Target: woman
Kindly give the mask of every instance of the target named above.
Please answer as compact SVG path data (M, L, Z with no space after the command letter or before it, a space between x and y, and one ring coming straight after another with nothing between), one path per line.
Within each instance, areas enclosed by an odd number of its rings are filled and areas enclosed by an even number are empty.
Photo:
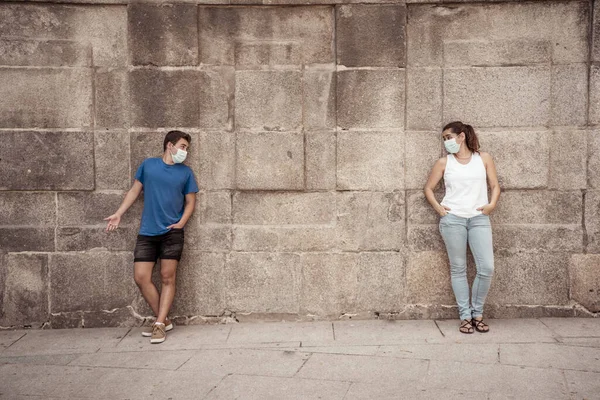
M458 306L461 322L459 331L468 335L476 331L485 333L489 331L489 327L483 320L483 307L491 283L494 267L492 240L492 231L489 216L496 206L500 195L500 191L495 166L491 156L487 153L479 151L479 141L472 127L459 121L447 124L443 129L442 134L445 147L449 154L436 162L432 170L424 190L425 195L430 204L441 216L439 228L447 249L451 271L451 282ZM476 262L477 274L473 283L471 303L466 271L466 254L467 242ZM441 204L436 201L433 191L443 176L446 192ZM491 190L491 201L488 201L488 183Z

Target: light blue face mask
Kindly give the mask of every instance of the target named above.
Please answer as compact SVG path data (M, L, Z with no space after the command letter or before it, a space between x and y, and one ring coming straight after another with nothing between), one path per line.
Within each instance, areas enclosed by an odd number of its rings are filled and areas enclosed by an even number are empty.
M176 154L172 154L171 152L173 162L177 164L184 162L187 156L187 152L183 150L178 148Z
M460 149L460 145L456 143L456 139L455 138L451 138L451 139L444 141L444 145L446 149L449 153L453 154L457 153Z

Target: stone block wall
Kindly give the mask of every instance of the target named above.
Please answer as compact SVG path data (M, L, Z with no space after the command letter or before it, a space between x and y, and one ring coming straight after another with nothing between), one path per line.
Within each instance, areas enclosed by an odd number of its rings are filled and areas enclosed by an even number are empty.
M143 158L161 155L164 133L177 127L193 137L189 163L201 187L195 214L186 229L186 252L178 273L178 290L172 314L182 324L230 319L456 318L445 250L438 231L438 218L421 193L431 166L444 153L439 131L444 123L460 118L476 127L484 149L495 157L503 193L493 219L497 270L485 312L492 317L597 316L600 307L600 1L557 1L379 0L184 0L180 2L111 0L9 1L0 6L0 325L41 327L120 326L140 324L150 313L132 280L132 252L143 202L135 203L116 233L105 234L103 218L115 211L131 184L135 170Z

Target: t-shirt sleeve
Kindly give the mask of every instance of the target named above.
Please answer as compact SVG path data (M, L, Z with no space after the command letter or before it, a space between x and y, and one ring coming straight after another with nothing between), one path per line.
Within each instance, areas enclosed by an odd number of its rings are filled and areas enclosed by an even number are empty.
M144 160L140 165L138 168L134 178L143 184L144 184L144 169L145 163L146 161Z
M190 169L188 176L188 178L185 185L184 191L184 195L186 195L190 193L197 193L199 190L195 178L194 174Z

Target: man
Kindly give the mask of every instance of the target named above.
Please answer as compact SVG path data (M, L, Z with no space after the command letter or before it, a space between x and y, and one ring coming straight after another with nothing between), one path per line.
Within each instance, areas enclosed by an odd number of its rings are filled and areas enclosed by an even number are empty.
M134 252L134 278L143 296L156 316L156 321L150 329L142 332L143 337L151 337L150 343L163 343L166 338L166 332L174 328L168 316L175 294L176 269L182 254L184 243L184 227L193 213L198 189L193 172L190 168L182 163L186 158L191 139L190 135L176 130L167 133L163 145L164 152L161 158L149 158L143 161L136 172L134 182L116 213L105 219L108 223L106 230L111 231L117 229L122 216L136 200L142 190L144 191L144 206L139 233ZM152 271L157 259L160 259L160 269L162 281L162 294L151 281Z

